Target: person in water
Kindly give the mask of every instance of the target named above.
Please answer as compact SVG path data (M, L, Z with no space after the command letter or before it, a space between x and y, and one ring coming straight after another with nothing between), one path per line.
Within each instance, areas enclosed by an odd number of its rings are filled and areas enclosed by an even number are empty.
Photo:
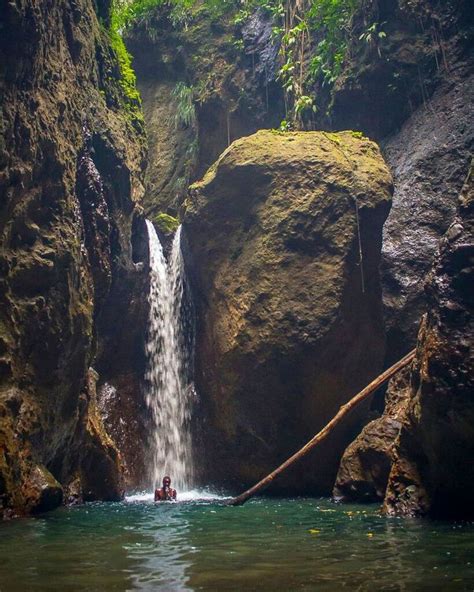
M163 479L162 488L156 489L155 491L154 498L155 502L164 501L176 501L177 494L175 489L171 488L171 480L169 476L165 476Z

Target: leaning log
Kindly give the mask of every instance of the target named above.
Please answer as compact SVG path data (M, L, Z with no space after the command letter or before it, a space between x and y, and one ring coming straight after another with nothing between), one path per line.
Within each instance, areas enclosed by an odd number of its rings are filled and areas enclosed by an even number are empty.
M274 479L307 454L316 446L325 439L334 427L360 403L366 399L376 390L412 361L415 355L415 350L413 350L392 366L386 370L349 401L341 407L338 412L330 422L298 451L272 472L249 489L229 501L227 505L237 506L241 505L256 494L264 490L272 483Z

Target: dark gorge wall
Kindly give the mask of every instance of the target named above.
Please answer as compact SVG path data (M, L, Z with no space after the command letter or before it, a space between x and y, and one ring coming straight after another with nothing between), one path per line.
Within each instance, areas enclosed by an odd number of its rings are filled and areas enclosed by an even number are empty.
M454 218L457 198L467 171L474 146L473 21L472 3L465 0L419 0L413 3L402 0L369 0L362 3L353 18L347 58L342 72L326 102L331 103L330 118L319 123L334 129L359 129L372 138L380 142L384 156L394 176L393 206L384 228L382 275L387 336L387 364L396 361L415 344L420 315L428 309L422 284L431 268L439 241ZM363 37L370 26L375 26L384 36Z
M472 171L466 181L458 203L457 215L443 238L425 287L428 310L419 329L415 362L391 381L386 396L386 406L382 417L369 423L344 453L334 489L335 496L347 500L371 501L384 500L385 512L396 515L428 514L439 517L471 517L474 478L471 459L474 452L473 405L473 381L474 371L472 355L473 332L474 248L473 208L474 198Z
M123 491L123 463L116 444L105 431L96 390L106 380L118 387L122 397L137 394L143 363L143 345L137 334L145 331L146 312L140 302L146 282L146 249L142 242L144 223L138 203L143 191L144 141L137 104L128 96L107 29L109 3L74 0L61 2L29 0L21 3L0 2L1 111L0 116L0 272L0 510L39 511L53 507L65 499L119 499Z
M336 112L340 118L353 117L376 135L387 135L382 144L387 161L393 172L395 188L392 209L384 228L382 275L387 333L387 362L395 361L413 346L418 332L417 362L412 373L393 380L387 392L385 412L381 418L369 424L344 454L335 487L335 495L348 499L384 499L387 512L404 514L425 513L444 515L457 511L462 517L472 514L466 499L470 494L470 462L465 452L472 449L472 433L466 426L472 413L469 401L470 377L469 346L470 334L469 307L463 306L465 288L460 278L469 278L469 226L458 220L469 213L461 206L455 227L463 230L462 249L449 245L460 190L466 177L474 144L473 96L473 16L471 3L462 1L403 3L383 0L369 3L373 11L359 15L361 23L377 18L384 19L387 40L380 43L380 57L376 47L353 53L353 61L336 91ZM428 318L418 334L420 317L426 311ZM437 255L441 238L449 227L447 238L443 238L441 255ZM386 103L381 112L377 106L384 97ZM463 317L464 328L458 325L457 314ZM446 314L446 308L453 307L453 315ZM391 469L390 488L385 494ZM451 263L455 258L460 269Z
M474 339L474 166L470 172L460 196L457 214L441 242L439 252L427 282L426 289L429 310L421 325L417 345L417 353L412 369L407 409L403 417L401 430L395 444L393 459L384 505L387 513L397 515L429 514L438 517L472 518L474 514L472 503L474 492L474 466L472 462L474 454L474 360L471 352Z

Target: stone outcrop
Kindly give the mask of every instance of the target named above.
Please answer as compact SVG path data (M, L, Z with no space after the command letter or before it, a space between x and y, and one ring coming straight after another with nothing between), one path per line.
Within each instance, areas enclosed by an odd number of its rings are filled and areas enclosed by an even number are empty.
M333 492L334 499L346 502L350 501L367 502L383 501L393 460L394 444L402 426L401 422L408 404L410 383L409 384L410 369L404 369L390 381L385 397L385 409L383 415L367 424L363 429L360 435L348 446L341 460Z
M440 250L426 287L429 310L420 328L407 410L396 446L384 506L386 513L402 515L428 514L444 517L473 517L474 467L472 460L474 455L474 366L472 354L472 345L474 341L474 193L473 168L461 194L458 214L441 242Z
M138 107L126 90L108 29L109 3L78 0L62 2L29 0L21 3L0 2L1 113L0 118L0 311L0 513L42 511L61 503L61 499L120 499L123 489L121 461L115 444L106 433L96 402L96 375L91 366L110 382L128 373L137 385L143 347L128 336L126 328L142 326L147 313L136 303L143 292L147 256L138 231L144 223L138 203L143 190L144 145ZM116 289L129 287L125 296Z
M201 181L192 186L185 204L184 227L190 245L197 316L196 381L201 400L197 416L205 418L200 428L199 469L204 481L240 487L255 482L300 446L332 417L339 407L379 372L385 354L379 276L381 229L390 207L391 177L375 144L350 132L331 134L313 132L285 133L263 131L233 143ZM353 434L359 418L355 415L312 457L295 469L288 485L278 483L279 491L328 493L333 483L340 455ZM362 250L362 266L359 260L359 245Z

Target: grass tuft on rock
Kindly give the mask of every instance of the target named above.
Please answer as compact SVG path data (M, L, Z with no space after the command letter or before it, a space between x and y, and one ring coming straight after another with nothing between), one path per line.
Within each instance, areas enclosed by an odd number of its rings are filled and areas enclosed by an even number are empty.
M163 212L161 212L151 219L156 228L164 234L167 235L173 234L178 228L180 223L178 219L170 215Z

